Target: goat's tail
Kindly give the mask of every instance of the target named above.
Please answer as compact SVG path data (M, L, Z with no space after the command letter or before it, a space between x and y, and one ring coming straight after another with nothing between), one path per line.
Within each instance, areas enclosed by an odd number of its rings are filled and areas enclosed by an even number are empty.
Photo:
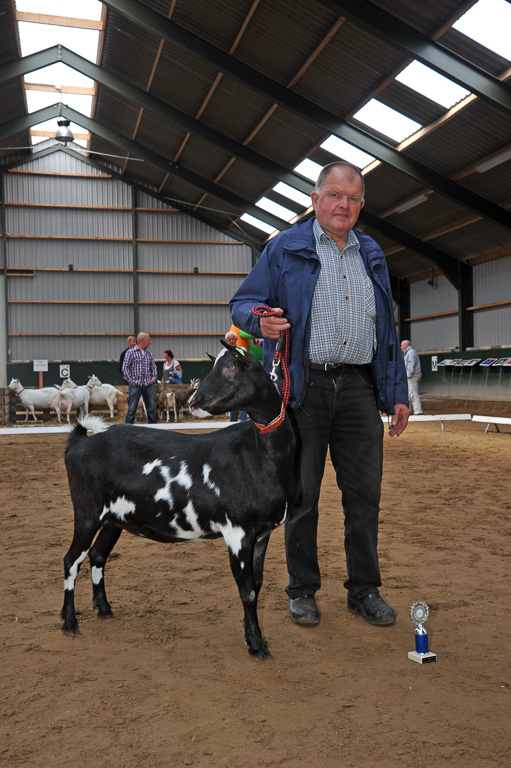
M90 415L84 417L77 420L79 425L87 432L91 432L94 434L105 431L109 425L105 423L102 417ZM78 425L75 430L79 429Z
M107 430L109 426L104 422L102 418L97 416L88 415L83 418L77 419L77 422L74 427L69 436L65 452L67 458L69 452L73 447L84 438L87 437L88 430L94 434Z

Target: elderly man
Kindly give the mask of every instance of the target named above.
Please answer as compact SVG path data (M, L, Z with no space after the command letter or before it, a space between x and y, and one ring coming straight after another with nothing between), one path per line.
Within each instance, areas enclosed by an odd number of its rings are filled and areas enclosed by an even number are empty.
M405 367L408 379L408 394L411 407L414 415L422 415L423 412L421 400L419 394L419 386L421 379L421 366L419 356L409 340L403 340L401 343L401 349L404 356Z
M270 366L277 337L287 329L291 328L290 403L301 441L300 465L302 497L297 507L289 511L284 534L289 578L288 593L291 617L296 624L315 625L321 620L315 596L321 585L317 548L318 502L328 449L335 469L344 512L344 540L348 578L345 582L348 610L374 625L394 624L396 613L379 594L381 583L377 546L383 451L383 428L380 411L389 414L389 436L402 434L408 419L406 374L395 331L390 283L384 255L374 239L353 229L364 203L364 180L358 168L344 162L335 162L322 169L311 197L316 217L300 222L273 238L230 302L233 322L256 337L263 336L265 366ZM274 316L259 320L252 313L252 308L264 303L274 310Z
M122 368L122 372L125 379L129 384L128 410L124 421L133 425L140 397L142 397L146 408L148 423L157 423L157 418L154 409L154 391L153 386L157 379L157 370L155 361L148 348L152 340L148 333L142 332L137 335L137 345L126 351Z

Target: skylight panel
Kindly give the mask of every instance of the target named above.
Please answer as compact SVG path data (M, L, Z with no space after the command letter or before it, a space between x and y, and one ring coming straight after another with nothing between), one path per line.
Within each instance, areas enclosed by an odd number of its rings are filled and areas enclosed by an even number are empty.
M16 0L16 9L21 12L38 13L42 12L47 15L96 20L101 19L102 9L102 3L98 0L80 0L80 2L69 2L69 0L45 0L43 9L40 0Z
M86 76L62 62L59 62L31 72L24 76L25 83L30 84L51 85L55 85L59 87L62 85L85 88L94 88L94 80Z
M304 193L283 182L279 182L273 189L277 193L294 201L305 208L308 208L311 204L310 197Z
M402 141L422 127L419 123L405 116L393 109L375 99L371 99L368 103L357 112L353 117L357 120L376 130L380 133L399 142Z
M321 147L337 157L350 163L361 169L373 162L375 158L369 154L359 149L339 138L332 135L321 144Z
M263 231L269 234L275 232L275 227L272 226L247 213L245 213L239 218L254 227Z
M280 218L284 221L288 221L296 216L295 212L269 199L270 198L263 197L255 204L259 207L267 211Z
M306 158L294 168L295 172L296 172L309 179L315 182L317 179L322 169L322 166L315 162L307 158Z
M58 127L57 122L57 117L36 125L31 128L31 138L34 145L43 141L47 141L50 135L54 135ZM84 133L83 129L75 123L71 122L69 127L75 138L72 142L81 146L86 147L87 141L83 139L76 138L77 134ZM43 132L44 135L40 136L34 134L33 132L39 132Z
M22 56L26 56L56 45L65 43L65 46L81 56L95 63L97 59L99 31L70 27L63 27L55 25L18 21L21 50Z
M394 79L446 108L450 108L471 93L456 83L421 63L417 61L413 61Z
M511 62L511 4L505 0L480 0L453 24L453 28Z
M28 113L31 113L49 106L51 106L59 102L59 95L52 91L28 91L26 92ZM66 93L62 97L61 102L87 116L91 116L92 104L92 96Z

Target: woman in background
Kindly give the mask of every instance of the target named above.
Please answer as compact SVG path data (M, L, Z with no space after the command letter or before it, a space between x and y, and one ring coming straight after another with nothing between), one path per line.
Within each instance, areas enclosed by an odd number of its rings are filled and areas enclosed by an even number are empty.
M177 384L181 382L183 371L179 361L174 358L173 352L169 349L164 351L165 361L163 367L162 383Z

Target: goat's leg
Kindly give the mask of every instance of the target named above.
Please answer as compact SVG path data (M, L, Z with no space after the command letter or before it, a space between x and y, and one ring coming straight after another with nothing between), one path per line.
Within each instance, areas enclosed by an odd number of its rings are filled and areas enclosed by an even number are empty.
M253 556L253 569L256 592L258 598L263 581L264 562L271 532L268 532L257 538L254 545Z
M258 542L247 542L236 555L229 549L230 564L232 572L237 584L244 611L244 625L245 641L249 654L262 661L271 656L266 643L263 637L258 623L257 608L258 595L262 582L262 573L268 537L260 537ZM256 562L258 571L258 584L254 577L254 562Z
M91 575L93 591L93 606L98 609L98 616L103 617L113 616L111 607L106 597L104 577L104 570L106 562L113 548L121 535L122 529L111 525L106 525L100 531L92 547L89 552L89 557L91 569Z
M64 632L75 634L78 632L78 623L76 617L74 599L75 582L81 565L87 554L99 526L91 523L90 525L81 527L79 531L75 528L74 536L70 547L64 558L64 601L61 613L61 617L64 622L62 628Z

